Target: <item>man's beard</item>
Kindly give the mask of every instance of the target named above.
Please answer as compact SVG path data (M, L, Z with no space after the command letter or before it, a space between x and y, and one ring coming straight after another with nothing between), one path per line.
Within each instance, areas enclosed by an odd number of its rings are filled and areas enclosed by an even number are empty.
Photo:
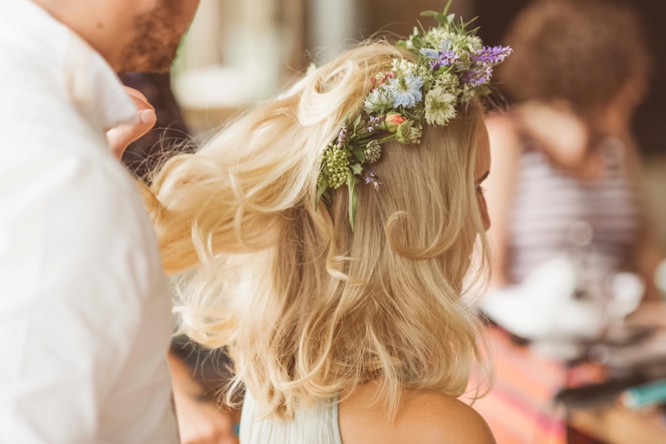
M127 72L164 72L168 71L176 55L180 40L182 35L178 27L178 20L180 9L178 5L178 0L162 0L153 11L139 15L135 22L135 37L125 48L122 55L120 71Z

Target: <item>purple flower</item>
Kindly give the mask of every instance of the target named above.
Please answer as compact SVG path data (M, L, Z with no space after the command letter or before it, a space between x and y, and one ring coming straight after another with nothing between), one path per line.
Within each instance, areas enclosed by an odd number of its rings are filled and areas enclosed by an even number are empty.
M337 147L341 150L344 146L344 144L348 135L348 130L346 126L342 126L339 132L338 137Z
M463 82L471 86L476 87L486 84L491 80L492 76L492 65L485 64L483 65L477 66L463 72L461 77Z
M369 132L373 132L382 124L384 120L384 116L371 116L368 123L367 131Z
M444 50L439 53L438 57L434 60L430 61L430 66L433 71L438 69L443 66L450 66L454 65L460 61L460 57L455 51L449 50Z
M366 171L363 177L364 182L369 185L372 185L375 190L379 190L382 184L379 181L375 173L371 172L373 171L366 170Z
M472 63L469 69L462 73L461 79L464 83L474 87L482 86L490 82L493 71L493 66L500 63L511 54L512 48L505 46L495 46L493 47L485 46L470 55Z
M512 48L508 46L495 46L493 47L485 46L472 54L472 61L478 63L494 65L498 64L505 60L512 52Z

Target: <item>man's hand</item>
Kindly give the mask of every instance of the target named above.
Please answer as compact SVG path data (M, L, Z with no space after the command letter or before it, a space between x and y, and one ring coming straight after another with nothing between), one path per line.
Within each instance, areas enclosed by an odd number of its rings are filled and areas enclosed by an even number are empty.
M129 144L146 134L156 123L157 119L154 108L142 93L135 89L128 87L124 88L133 101L137 109L138 120L132 124L124 124L107 131L107 138L111 150L116 157L120 159Z

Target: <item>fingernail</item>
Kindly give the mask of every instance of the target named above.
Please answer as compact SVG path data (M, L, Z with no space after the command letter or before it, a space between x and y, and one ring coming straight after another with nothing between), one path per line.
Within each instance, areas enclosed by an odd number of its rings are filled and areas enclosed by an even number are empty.
M153 123L156 119L156 115L154 111L150 110L145 110L141 112L140 113L140 117L141 121L145 124L149 124Z

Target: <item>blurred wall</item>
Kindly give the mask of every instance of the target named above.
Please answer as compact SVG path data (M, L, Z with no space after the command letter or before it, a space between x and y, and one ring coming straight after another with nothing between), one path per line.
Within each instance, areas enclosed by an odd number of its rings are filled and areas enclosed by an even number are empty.
M405 1L395 0L391 1L371 0L360 2L361 32L366 39L378 31L397 34L401 36L409 35L419 20L427 26L432 23L432 18L419 17L420 12L427 10L442 11L448 0L415 0ZM475 16L475 0L454 0L451 6L450 11L468 20Z

